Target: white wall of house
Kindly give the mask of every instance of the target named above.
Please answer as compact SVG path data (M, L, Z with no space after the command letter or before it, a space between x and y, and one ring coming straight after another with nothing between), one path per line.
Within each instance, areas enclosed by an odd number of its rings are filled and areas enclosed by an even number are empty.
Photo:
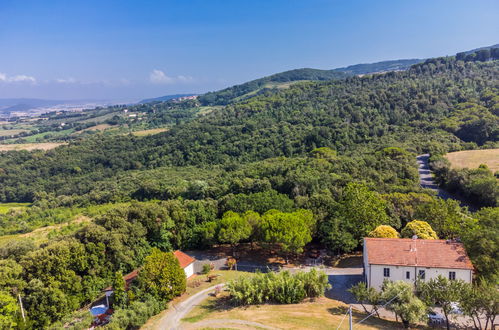
M434 268L408 266L374 265L369 265L365 262L365 272L367 284L369 287L373 287L377 289L380 289L385 279L392 281L400 281L400 280L413 283L419 275L420 270L425 272L425 281L436 278L440 275L446 278L449 278L449 272L455 272L455 280L459 279L471 284L472 279L472 271L467 269ZM385 268L389 268L389 277L385 277Z
M184 269L185 274L187 278L188 278L194 274L194 262L193 262L186 267Z

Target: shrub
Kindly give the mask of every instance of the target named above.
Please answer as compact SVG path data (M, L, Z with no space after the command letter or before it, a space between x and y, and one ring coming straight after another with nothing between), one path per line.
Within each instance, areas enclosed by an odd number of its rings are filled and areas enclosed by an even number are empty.
M152 316L162 311L165 307L165 303L158 300L151 296L147 296L145 301L138 301L131 303L129 308L125 309L117 309L114 313L109 324L104 329L138 329Z
M211 267L210 264L206 263L207 264L203 264L201 273L203 274L207 274L211 271Z
M401 231L402 237L409 238L416 234L420 239L438 239L436 232L432 228L426 221L415 220L408 223Z
M368 236L374 238L398 238L399 236L398 232L392 227L388 225L381 225L377 227L373 230L374 231L369 232Z
M249 305L260 304L270 302L284 304L298 303L308 297L312 298L322 296L326 289L330 288L327 275L314 269L309 272L300 272L292 274L287 271L279 273L270 272L265 274L259 273L252 277L244 276L228 283L227 287L233 302L239 305Z

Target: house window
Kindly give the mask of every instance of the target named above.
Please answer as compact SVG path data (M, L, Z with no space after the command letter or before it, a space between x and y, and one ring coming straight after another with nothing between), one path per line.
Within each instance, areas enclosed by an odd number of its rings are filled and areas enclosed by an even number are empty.
M406 279L410 279L410 273L408 270L406 273Z
M425 270L419 270L419 278L424 280L425 278Z
M455 280L456 278L456 272L452 271L450 272L449 273L449 280Z
M384 277L390 277L390 268L385 268L383 269Z

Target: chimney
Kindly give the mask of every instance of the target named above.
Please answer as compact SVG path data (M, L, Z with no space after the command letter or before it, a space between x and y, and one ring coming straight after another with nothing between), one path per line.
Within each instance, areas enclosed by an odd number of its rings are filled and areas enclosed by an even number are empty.
M417 235L413 235L412 237L412 241L410 246L411 246L410 248L410 252L415 252L417 251L416 246L416 242L418 237Z

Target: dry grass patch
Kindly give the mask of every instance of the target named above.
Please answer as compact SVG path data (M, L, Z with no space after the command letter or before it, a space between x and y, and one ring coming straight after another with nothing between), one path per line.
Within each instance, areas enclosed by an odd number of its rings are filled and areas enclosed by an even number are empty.
M471 168L469 169L478 168L480 164L485 164L493 171L491 172L499 171L499 149L486 149L484 150L471 150L448 153L444 156L450 161L452 168Z
M152 135L164 132L168 130L167 128L154 128L156 129L151 129L138 131L132 132L133 135L138 136L145 136Z
M0 151L27 150L27 151L38 150L50 150L62 145L65 145L67 143L46 142L48 143L36 143L14 144L0 144Z
M218 319L225 320L240 320L260 323L266 326L282 329L336 329L341 322L348 309L348 305L338 301L325 298L316 299L315 301L307 301L299 304L279 305L270 304L251 306L231 308L224 299L211 297L191 311L191 312L184 320L184 329L201 329L210 323L205 321ZM354 327L357 329L398 329L402 328L401 324L393 321L378 319L373 317ZM364 313L354 311L353 316L353 322L356 323L365 317ZM348 318L345 318L342 323L340 329L348 329Z
M11 129L9 130L0 130L0 137L10 136L14 136L20 133L26 132L29 130L21 129Z
M115 126L114 126L107 124L101 124L93 126L92 126L82 130L77 133L80 133L86 131L102 131Z

